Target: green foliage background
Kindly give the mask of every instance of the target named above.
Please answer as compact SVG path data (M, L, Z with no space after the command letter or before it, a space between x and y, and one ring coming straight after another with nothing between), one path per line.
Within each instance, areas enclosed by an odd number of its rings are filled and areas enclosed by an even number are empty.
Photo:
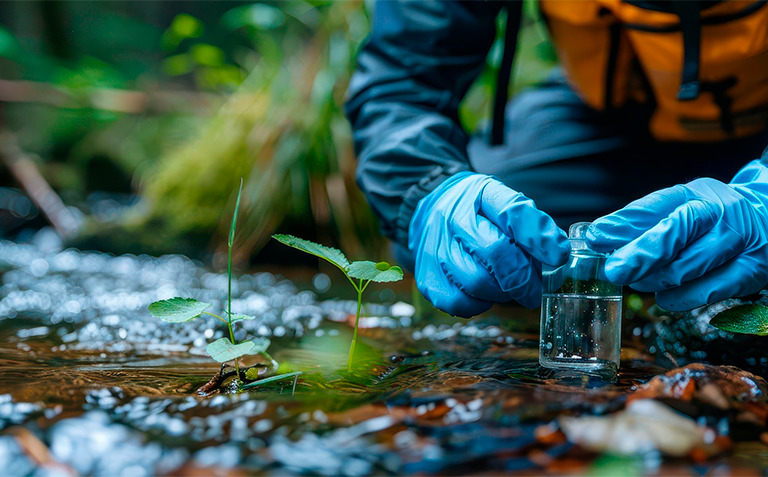
M380 257L386 246L373 216L355 184L351 132L341 109L356 53L369 31L371 5L360 1L293 1L269 2L67 2L0 5L0 14L13 20L0 25L0 77L16 82L31 81L48 93L1 104L5 127L15 132L25 149L39 154L42 171L70 204L85 203L89 193L99 189L140 194L143 201L118 217L91 221L80 243L98 248L138 252L192 251L224 246L229 217L240 176L245 178L238 250L255 254L275 231L288 232L340 247L352 256L367 254ZM528 2L512 88L516 90L543 79L555 62L533 2ZM502 45L499 39L488 58L488 65L462 105L461 119L469 130L482 127L487 118Z

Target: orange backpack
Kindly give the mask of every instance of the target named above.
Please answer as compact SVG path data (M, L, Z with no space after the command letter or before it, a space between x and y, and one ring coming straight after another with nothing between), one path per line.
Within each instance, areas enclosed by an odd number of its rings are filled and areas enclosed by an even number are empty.
M540 7L568 79L587 104L599 110L610 110L631 102L650 103L655 105L649 129L655 138L665 141L716 141L755 134L768 128L768 0L705 2L652 2L617 0L586 0L582 1L540 0Z

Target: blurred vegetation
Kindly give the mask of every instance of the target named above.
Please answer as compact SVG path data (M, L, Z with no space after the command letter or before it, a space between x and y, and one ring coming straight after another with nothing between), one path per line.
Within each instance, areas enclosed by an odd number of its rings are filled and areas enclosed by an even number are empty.
M232 199L231 190L240 176L246 177L243 206L242 235L245 249L259 249L278 227L302 227L296 232L325 243L338 244L353 255L364 253L361 244L382 248L376 225L362 196L354 184L354 160L349 127L343 115L342 105L356 50L367 32L368 19L361 4L356 2L331 2L314 7L296 2L283 2L278 7L258 4L247 9L259 8L260 13L231 11L224 18L264 19L268 10L271 21L246 25L259 49L258 61L243 82L192 141L167 155L150 176L144 194L154 205L153 214L168 220L169 227L184 232L211 228L219 224L223 233L221 211Z
M292 233L344 249L354 258L370 253L380 257L387 244L379 235L378 225L355 183L351 132L341 109L356 53L369 29L371 5L360 1L293 1L263 2L24 2L0 4L0 45L0 126L14 132L25 150L38 154L41 172L69 203L82 209L91 217L78 244L84 247L148 253L179 251L193 253L223 242L236 189L240 177L245 177L240 250L258 252L274 231ZM514 91L544 78L555 60L533 3L528 1L512 87ZM462 105L461 119L470 131L485 126L502 49L500 36L489 57L488 66ZM94 213L101 192L110 192L130 206L110 215ZM12 185L3 176L0 186ZM135 193L143 199L135 205Z

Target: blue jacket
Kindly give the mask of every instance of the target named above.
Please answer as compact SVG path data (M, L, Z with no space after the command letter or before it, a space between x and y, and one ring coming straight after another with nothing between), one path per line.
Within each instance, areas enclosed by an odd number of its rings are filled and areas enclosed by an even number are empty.
M484 65L486 57L496 35L496 17L507 2L477 1L381 1L376 3L371 35L358 56L358 69L351 80L345 111L353 127L356 153L358 157L357 181L381 223L383 233L402 245L406 244L411 217L418 201L451 175L470 168L466 150L468 136L459 123L458 106ZM514 41L519 23L519 3L515 3L513 23L506 36ZM503 94L496 101L504 107L507 86L505 78L501 78ZM511 53L506 58L511 65ZM508 75L508 67L501 70Z

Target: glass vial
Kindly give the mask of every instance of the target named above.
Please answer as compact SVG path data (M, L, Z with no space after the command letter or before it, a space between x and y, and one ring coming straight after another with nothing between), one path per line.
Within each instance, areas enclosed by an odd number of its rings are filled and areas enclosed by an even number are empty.
M543 295L541 313L539 360L542 366L558 370L601 376L612 380L616 378L620 360L622 301L622 287L611 283L605 278L604 267L607 255L589 250L584 239L589 222L579 222L570 226L569 235L572 249L568 263L556 269L543 267Z

